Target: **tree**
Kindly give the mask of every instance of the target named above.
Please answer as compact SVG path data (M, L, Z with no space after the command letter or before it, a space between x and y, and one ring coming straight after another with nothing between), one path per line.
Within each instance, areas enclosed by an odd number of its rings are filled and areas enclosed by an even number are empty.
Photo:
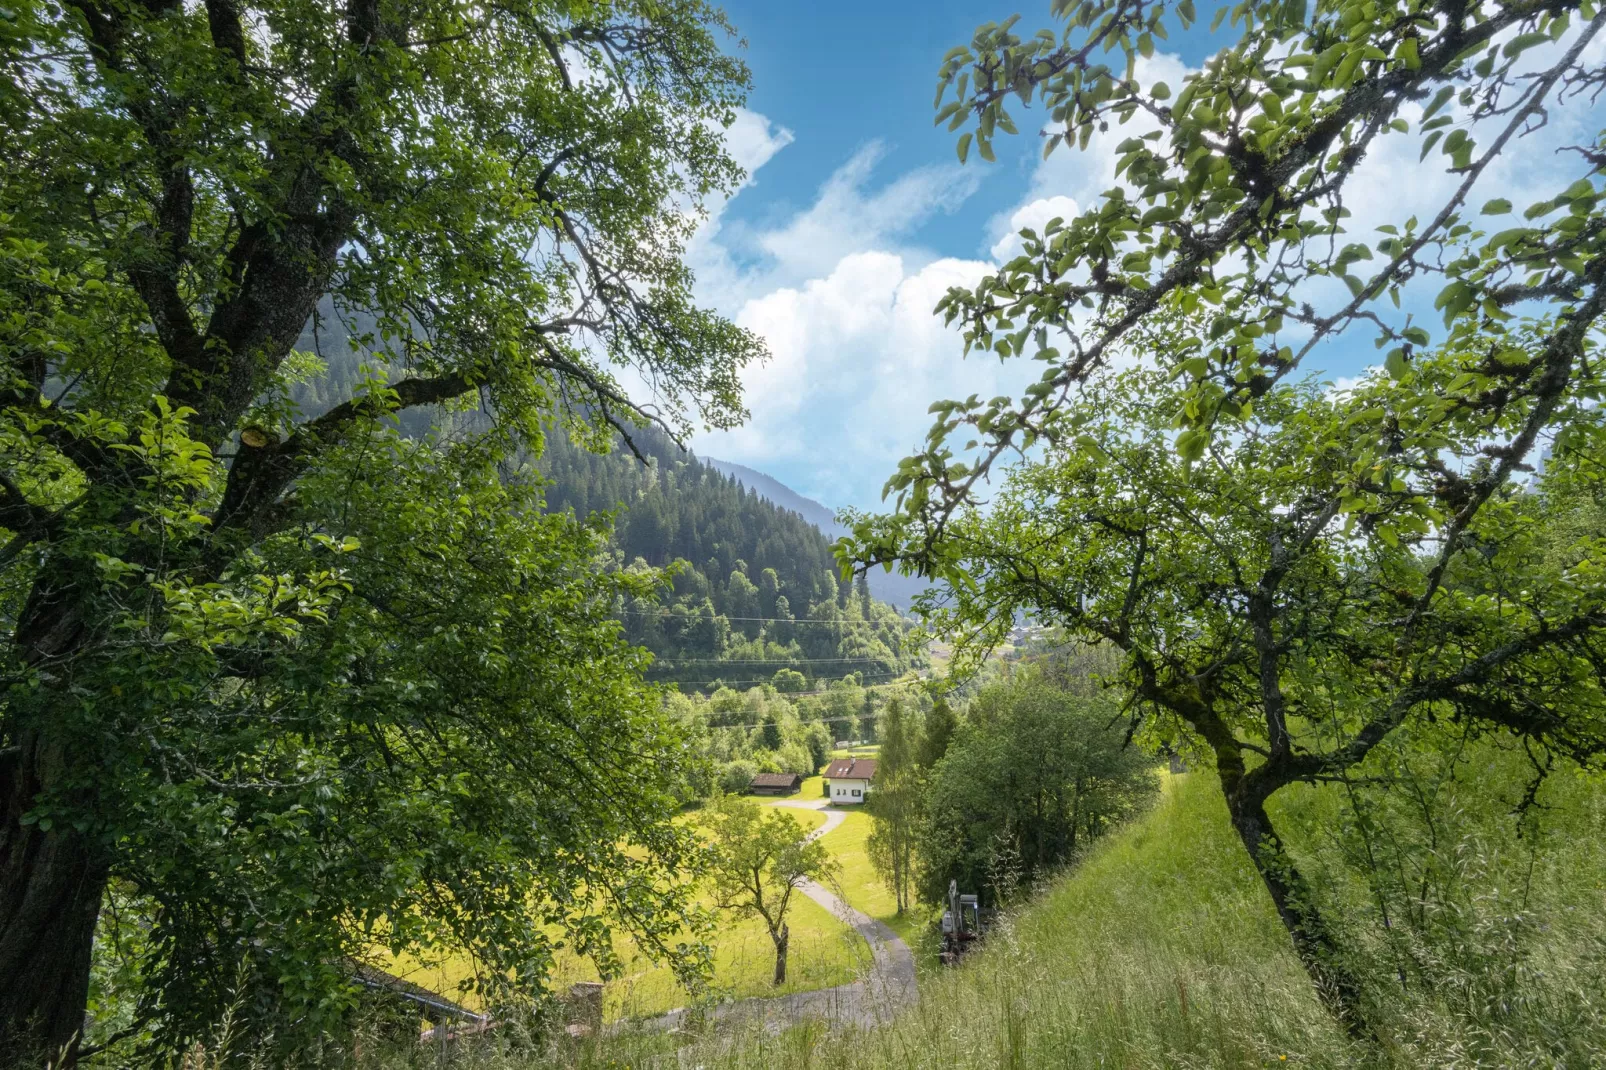
M777 751L782 747L784 740L782 726L779 713L773 710L765 714L760 727L761 743L764 748L771 751Z
M1594 354L1606 305L1601 136L1556 157L1523 206L1475 195L1479 179L1606 80L1606 70L1580 63L1606 18L1584 5L1324 2L1302 7L1252 0L1232 12L1241 39L1177 87L1142 82L1138 66L1168 22L1191 23L1194 5L1097 0L1056 6L1069 29L1022 39L1007 24L986 26L944 62L939 85L958 94L941 112L986 159L997 131L1013 131L1005 98L1039 99L1055 117L1044 147L1082 145L1129 121L1132 135L1113 146L1119 183L1076 218L1022 233L1024 253L972 290L952 290L940 307L971 347L1046 361L1043 378L1020 399L940 403L928 451L905 461L889 483L899 514L855 521L860 563L892 559L940 579L975 650L993 643L1021 612L1122 652L1121 676L1159 736L1184 732L1211 753L1232 821L1319 993L1355 1034L1367 1034L1359 991L1266 808L1286 785L1358 776L1376 747L1413 721L1455 717L1471 732L1512 732L1530 745L1541 768L1554 755L1599 764L1606 742L1600 647L1606 616L1600 542L1562 572L1535 549L1535 531L1552 495L1600 491L1600 376ZM1389 220L1368 235L1346 235L1347 191L1366 159L1393 138L1443 172L1413 177L1420 189L1444 189L1432 210ZM1383 365L1348 392L1298 382L1344 333L1370 333ZM974 496L1002 457L1028 454L984 517ZM957 459L949 437L962 432L976 439L976 455ZM1142 359L1141 371L1115 370L1117 352ZM1548 441L1543 477L1526 476Z
M674 902L646 892L684 858L658 804L669 733L602 608L649 589L595 573L596 532L567 519L541 520L530 489L494 488L508 458L540 446L543 420L564 417L588 439L658 417L673 429L739 420L738 370L761 350L754 337L694 305L681 253L703 196L732 189L740 174L719 137L745 90L746 70L718 50L724 20L697 0L596 5L357 1L345 5L39 0L9 12L0 83L0 355L0 518L7 632L0 756L0 1062L72 1043L82 1023L92 937L107 880L126 877L152 907L151 1014L177 1047L214 1017L245 960L254 1025L283 1045L328 1027L349 1003L342 961L367 947L380 917L398 950L448 936L487 954L488 975L529 994L551 961L544 925L572 908L577 931L592 934L604 887L630 897L622 916L659 919ZM329 384L327 409L303 417L289 395L329 365L294 348L309 320L333 317L373 371L348 394ZM613 377L614 366L633 366L655 385L654 409L635 406ZM452 435L403 446L391 421L417 435L440 422ZM616 864L641 876L614 884Z
M779 693L794 693L806 690L808 683L806 678L798 671L791 669L781 669L776 671L772 680L772 685Z
M857 740L860 726L858 715L866 698L855 677L846 677L830 684L823 698L824 719L839 740Z
M895 898L897 913L902 914L909 907L922 795L922 787L915 756L920 740L906 718L902 699L893 697L884 711L874 790L866 800L866 808L875 823L866 845L870 860Z
M752 781L759 771L755 763L744 758L728 763L721 772L720 785L723 792L733 795L746 793L750 790Z
M924 728L917 751L916 762L921 770L929 772L946 753L958 724L952 708L945 699L937 698L926 716Z
M807 725L804 737L805 744L809 751L812 764L809 775L817 775L829 761L834 740L827 726L817 721Z
M953 879L966 889L985 889L1000 899L994 878L1001 867L1010 871L1010 881L1030 884L1072 858L1077 851L1143 805L1158 790L1153 761L1129 745L1111 698L1075 695L1044 682L1029 669L1022 677L986 688L974 701L988 708L987 717L969 717L929 776L919 847L922 892L928 900L941 900ZM1010 856L1007 867L998 865L1000 852Z
M712 856L709 870L716 904L739 915L763 918L777 955L772 982L777 986L785 983L789 935L786 917L794 893L808 881L827 881L836 873L836 864L822 843L808 836L794 818L778 808L761 806L749 799L728 796L709 806L705 820Z

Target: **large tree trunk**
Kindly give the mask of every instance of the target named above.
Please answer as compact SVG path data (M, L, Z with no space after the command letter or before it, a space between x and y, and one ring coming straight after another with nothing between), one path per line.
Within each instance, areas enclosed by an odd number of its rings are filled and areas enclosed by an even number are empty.
M1297 954L1324 1004L1356 1039L1375 1040L1376 1036L1364 1015L1360 984L1338 959L1332 932L1311 898L1307 882L1291 860L1265 809L1263 797L1245 790L1241 780L1235 791L1226 792L1230 818L1272 899Z
M64 754L36 738L28 738L0 764L0 1066L38 1066L66 1051L69 1062L81 1038L88 991L93 936L107 878L106 861L87 839L68 825L53 825L47 830L20 821L34 807L37 796L61 772Z
M774 986L780 986L784 984L786 979L787 959L789 940L789 926L783 922L778 931L772 934L776 952L776 960L773 981Z

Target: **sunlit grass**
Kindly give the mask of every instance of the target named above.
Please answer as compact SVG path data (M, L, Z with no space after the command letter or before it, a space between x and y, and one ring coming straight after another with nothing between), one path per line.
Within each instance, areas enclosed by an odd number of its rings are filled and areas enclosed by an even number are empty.
M839 878L841 896L849 905L886 924L907 942L915 942L923 926L929 925L929 912L918 910L897 914L895 897L875 870L868 855L867 840L874 826L873 818L861 810L847 812L841 825L824 836L822 840L841 867Z
M774 948L762 919L721 919L713 946L713 994L724 999L769 996L835 986L853 981L869 956L867 947L851 929L806 897L797 895L788 914L790 937L787 985L773 987ZM660 1014L688 1003L689 995L666 964L652 962L628 937L620 936L613 946L622 963L622 974L609 980L604 992L604 1015L609 1019ZM475 996L459 992L461 983L473 977L474 965L467 957L450 957L441 962L426 965L411 957L388 958L380 964L398 976L479 1009ZM560 951L553 979L558 986L602 979L594 961ZM825 822L824 812L784 807L783 811L809 831Z
M1071 876L1052 885L958 968L927 971L917 1007L878 1029L835 1035L805 1026L775 1039L749 1033L714 1038L682 1053L681 1065L740 1068L1000 1067L1318 1067L1351 1065L1349 1042L1316 1000L1258 879L1231 831L1212 781L1197 776L1172 778L1154 811L1099 843ZM844 836L836 848L862 910L890 913L890 898L854 860L868 831L868 816L855 814L829 837ZM600 1053L628 1063L639 1054L617 1048Z

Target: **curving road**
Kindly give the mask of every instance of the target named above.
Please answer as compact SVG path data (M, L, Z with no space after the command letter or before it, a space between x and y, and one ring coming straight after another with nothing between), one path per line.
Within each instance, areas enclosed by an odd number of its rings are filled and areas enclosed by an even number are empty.
M852 907L826 887L811 881L799 886L799 890L855 930L870 948L871 963L864 976L850 984L770 998L752 998L720 1004L706 1010L706 1016L720 1021L757 1020L777 1030L803 1018L822 1018L832 1023L868 1027L883 1022L914 1002L917 997L914 957L907 945L886 925ZM777 801L769 805L824 811L825 822L808 835L812 841L842 825L847 813L827 808L826 799L814 801ZM671 1029L679 1027L688 1015L686 1009L678 1009L638 1024L648 1028Z

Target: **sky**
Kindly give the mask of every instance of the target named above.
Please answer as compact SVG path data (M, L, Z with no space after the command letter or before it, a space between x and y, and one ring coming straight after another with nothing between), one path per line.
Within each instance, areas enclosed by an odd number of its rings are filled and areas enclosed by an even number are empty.
M752 466L831 507L882 508L881 488L901 458L915 451L930 425L929 406L939 399L1018 392L1042 370L1031 362L963 355L962 342L931 313L948 286L973 284L1011 253L1014 231L1091 206L1113 182L1114 144L1134 131L1131 126L1094 140L1085 153L1061 152L1041 161L1040 111L1016 116L1022 135L998 140L998 162L958 164L952 134L932 124L936 72L945 51L968 41L978 24L1023 10L1022 37L1048 22L1048 3L997 9L984 0L812 0L808 3L732 0L724 6L741 39L730 43L752 68L753 92L727 133L729 149L750 175L734 197L708 206L710 216L688 250L700 300L765 338L772 357L744 374L750 419L739 429L699 434L690 443L698 453ZM1351 184L1352 233L1362 234L1420 204L1430 214L1455 177L1417 164L1417 143L1401 136L1374 149ZM1532 144L1488 171L1469 203L1530 190L1543 182L1558 144L1593 140L1580 124L1597 116L1560 113ZM1137 72L1141 83L1166 80L1173 88L1228 40L1226 29L1214 40L1201 25L1183 37L1176 35ZM1369 342L1351 338L1322 348L1310 370L1341 380L1361 374L1376 356ZM1428 312L1431 294L1408 295L1407 302Z

